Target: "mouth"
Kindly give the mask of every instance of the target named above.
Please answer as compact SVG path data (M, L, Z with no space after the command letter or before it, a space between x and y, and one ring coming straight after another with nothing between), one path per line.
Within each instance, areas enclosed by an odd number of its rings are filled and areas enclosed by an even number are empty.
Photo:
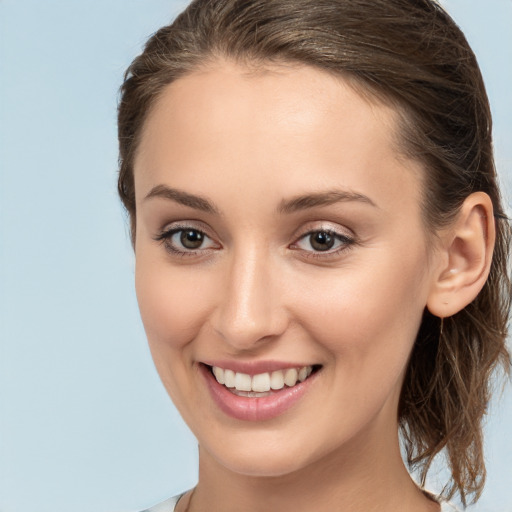
M218 383L224 386L235 395L240 396L254 398L269 396L275 392L287 388L291 388L303 382L307 379L315 372L319 370L320 365L311 365L294 368L289 368L260 373L253 375L219 367L220 366L207 366Z
M273 366L272 371L262 372L252 374L237 371L220 366L201 363L199 367L206 381L207 386L214 403L227 415L239 420L252 421L260 421L272 419L282 414L299 401L310 389L322 367L321 365L310 365L277 369Z

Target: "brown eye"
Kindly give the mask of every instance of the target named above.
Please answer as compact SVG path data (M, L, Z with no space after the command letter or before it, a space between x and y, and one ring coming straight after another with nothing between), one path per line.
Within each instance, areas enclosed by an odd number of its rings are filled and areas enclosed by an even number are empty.
M309 235L309 241L312 248L317 251L325 251L329 250L333 247L336 240L334 236L327 232L323 231L319 231Z
M192 250L200 248L204 241L204 234L199 231L190 229L188 230L182 230L180 236L180 241L183 247Z
M223 247L216 242L201 230L193 227L182 227L172 228L156 236L155 240L162 243L165 248L169 253L182 256L186 255L190 256L205 255L212 250L217 250Z
M323 256L327 257L336 255L347 249L356 242L353 238L339 232L333 230L319 229L306 233L293 244L292 243L292 248L301 250L305 254L309 253L312 257L316 254L317 258L324 252Z

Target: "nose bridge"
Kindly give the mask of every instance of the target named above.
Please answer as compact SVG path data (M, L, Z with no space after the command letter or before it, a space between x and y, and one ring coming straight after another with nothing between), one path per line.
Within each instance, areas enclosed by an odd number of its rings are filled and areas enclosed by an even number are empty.
M234 250L230 259L221 300L219 306L216 329L227 342L238 349L251 349L258 342L281 333L285 326L285 320L279 300L279 293L276 296L273 278L276 274L275 264L266 250L256 244L251 244Z

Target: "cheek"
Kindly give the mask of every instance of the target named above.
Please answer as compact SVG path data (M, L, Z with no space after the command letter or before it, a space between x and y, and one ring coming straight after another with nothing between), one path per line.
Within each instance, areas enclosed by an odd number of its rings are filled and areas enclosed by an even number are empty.
M141 316L155 366L166 389L175 404L184 416L186 422L189 418L188 412L194 404L193 377L194 373L193 362L194 340L197 336L207 312L202 299L207 285L198 278L172 269L165 260L147 256L142 252L137 255L135 276L136 292Z
M332 435L335 439L337 430L354 433L379 414L394 424L403 378L424 310L423 291L425 287L420 268L421 257L415 261L387 262L383 256L374 260L372 265L344 269L338 276L316 279L315 287L303 288L301 311L296 314L302 318L302 326L323 350L328 362L325 368L329 392L334 394L333 403L342 404L339 408L331 408L336 419L333 423Z
M173 271L172 267L156 260L148 259L142 255L137 257L135 277L136 291L141 315L151 349L158 349L163 344L170 350L181 348L195 337L200 326L202 317L207 316L204 297L208 292L208 283L198 275L185 272Z
M393 359L399 367L407 360L420 324L426 302L425 259L421 253L405 256L400 260L390 256L388 251L377 251L359 265L342 269L336 275L318 274L314 286L303 282L300 306L301 312L296 315L301 318L307 330L335 357L339 355L342 363L360 369L366 363L388 360L390 365L382 365L382 369L393 367Z

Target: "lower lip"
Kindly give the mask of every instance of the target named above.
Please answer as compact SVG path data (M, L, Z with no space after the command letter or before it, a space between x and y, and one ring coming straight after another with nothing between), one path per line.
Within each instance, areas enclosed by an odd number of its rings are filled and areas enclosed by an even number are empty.
M223 385L219 384L211 372L209 368L201 364L200 369L206 381L207 386L214 401L221 410L227 415L239 420L250 421L254 422L268 420L272 419L282 414L298 402L306 393L315 379L316 374L311 375L308 379L290 388L286 387L280 390L274 392L270 395L263 397L245 397L236 395L230 391Z

